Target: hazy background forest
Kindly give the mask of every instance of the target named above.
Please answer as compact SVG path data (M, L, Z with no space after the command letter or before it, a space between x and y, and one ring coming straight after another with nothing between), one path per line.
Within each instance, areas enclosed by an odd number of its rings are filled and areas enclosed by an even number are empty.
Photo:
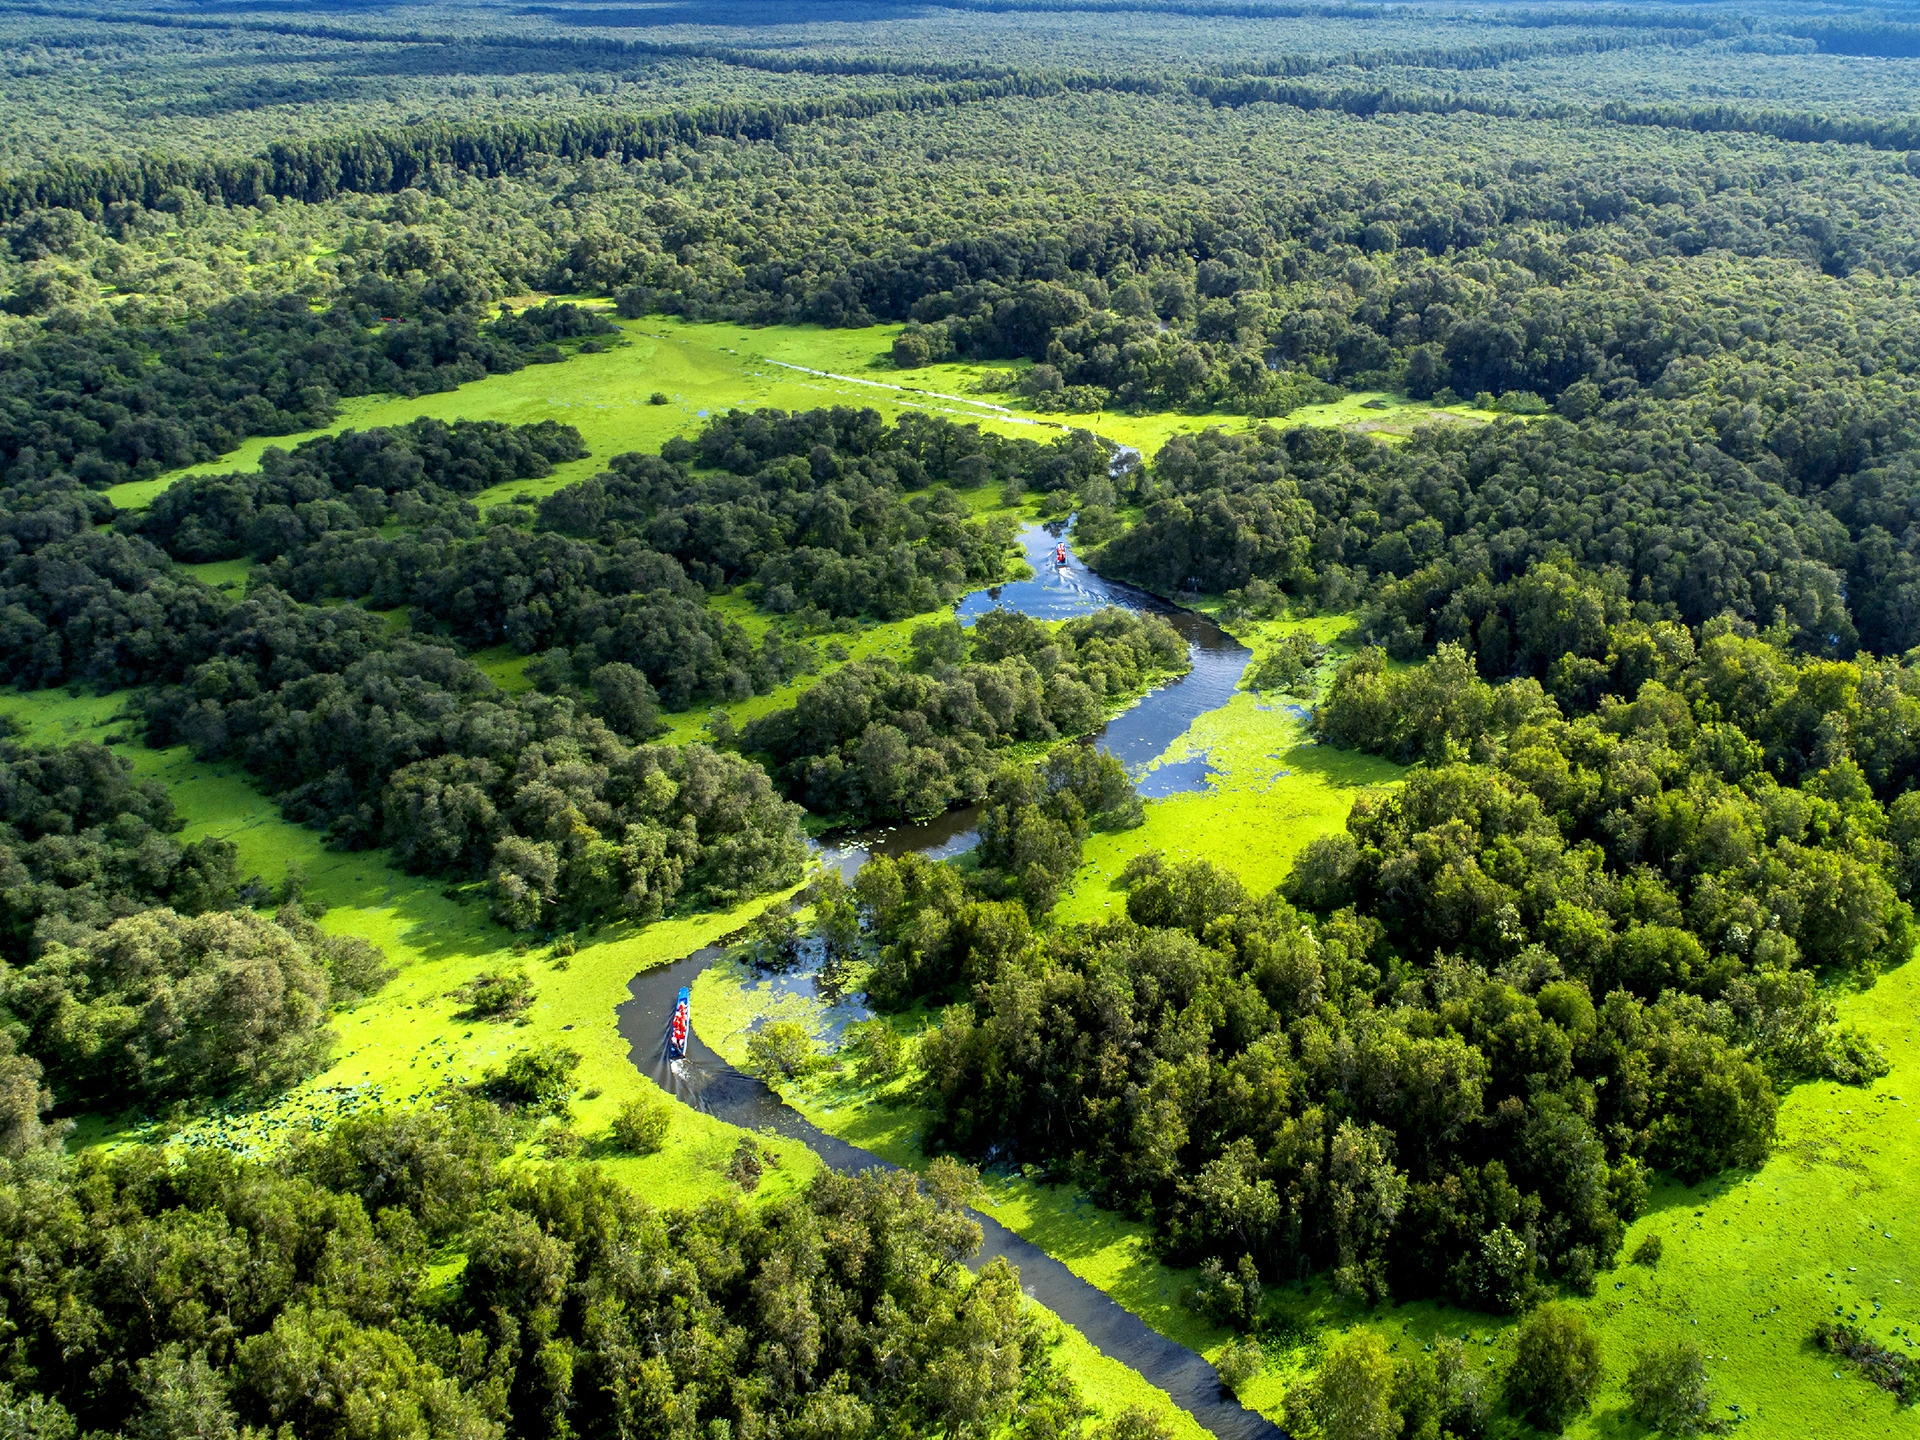
M37 1439L194 1436L1191 1437L1203 1422L974 1258L990 1212L1171 1339L1205 1353L1227 1392L1300 1438L1912 1432L1920 1382L1900 1220L1917 1202L1910 1107L1920 827L1920 10L1839 5L1311 4L1271 0L942 0L928 4L235 4L0 4L0 1429ZM719 941L732 948L697 984L701 1036L819 1125L921 1175L835 1178L804 1147L671 1101L630 1063L613 1014L633 976ZM1017 546L1070 515L1073 564L1207 616L1251 652L1242 684L1143 769L1079 742L1204 660L1162 604L1039 617L955 605L1025 573ZM850 882L816 864L821 836L959 808L978 845L945 861L879 852ZM818 974L862 997L856 1026L797 1001Z

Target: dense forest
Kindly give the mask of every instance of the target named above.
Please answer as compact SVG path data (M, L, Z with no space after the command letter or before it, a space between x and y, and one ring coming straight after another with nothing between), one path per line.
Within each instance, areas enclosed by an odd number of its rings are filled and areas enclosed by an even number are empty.
M520 946L734 906L807 878L810 834L976 806L979 845L959 864L881 857L755 934L859 964L869 1002L921 1036L891 1069L931 1151L1064 1182L1142 1222L1207 1319L1276 1345L1274 1290L1325 1278L1349 1310L1414 1298L1520 1317L1495 1382L1454 1340L1398 1348L1365 1328L1319 1350L1275 1413L1303 1440L1482 1435L1493 1408L1559 1430L1597 1394L1602 1353L1581 1316L1657 1184L1754 1170L1776 1151L1791 1086L1870 1086L1890 1061L1838 1008L1911 954L1920 895L1919 26L1856 9L1317 5L1268 0L957 0L803 13L791 7L10 7L0 19L0 678L26 709L66 691L118 696L109 744L0 738L0 1415L20 1434L820 1437L1086 1435L1090 1413L1009 1269L979 1270L963 1163L662 1210L589 1165L525 1159L533 1125L567 1115L574 1051L528 1050L425 1111L344 1121L253 1160L139 1146L67 1157L76 1118L266 1104L325 1070L354 1008L380 1004L396 960L323 927L294 877L255 875L129 759L135 744L233 764L291 820L484 910ZM1407 767L1257 894L1220 863L1149 848L1127 769L1081 740L1139 694L1188 670L1188 647L1163 619L1117 608L1047 624L1002 609L957 624L957 598L1016 578L1014 516L1073 517L1076 564L1216 614L1261 647L1250 689L1320 682L1309 742ZM887 329L866 375L922 408L699 409L673 440L594 449L562 418L359 425L222 465L240 445L338 425L344 401L567 375L664 319ZM1650 1433L1713 1431L1698 1346L1639 1351L1624 1412ZM1908 1374L1839 1311L1813 1343L1893 1391ZM1069 924L1060 905L1123 834L1106 920ZM992 432L1098 413L1145 455L1075 428L1044 444ZM641 1116L607 1143L632 1157L657 1146L666 1121ZM958 383L1000 408L986 427L941 413ZM1127 1412L1093 1433L1146 1440L1158 1422ZM195 467L155 496L117 488Z
M1658 1169L1695 1177L1765 1159L1782 1088L1809 1076L1856 1083L1884 1072L1886 1061L1833 1018L1825 986L1902 962L1914 945L1912 839L1920 798L1877 764L1868 674L1724 631L1572 720L1530 678L1489 685L1455 645L1417 668L1388 672L1372 650L1343 667L1315 722L1330 742L1426 761L1390 796L1357 802L1344 834L1313 842L1278 893L1257 897L1207 862L1139 855L1125 871L1126 918L1051 931L980 924L965 889L924 879L925 861L875 862L858 879L882 954L880 996L964 998L923 1047L924 1091L940 1139L964 1153L1029 1156L1151 1220L1169 1252L1220 1277L1205 1302L1240 1324L1258 1316L1246 1286L1330 1267L1338 1285L1364 1297L1439 1295L1473 1307L1520 1308L1550 1279L1590 1292Z
M980 1228L954 1207L965 1181L921 1195L910 1177L814 1178L800 1194L764 1206L660 1210L593 1168L503 1166L516 1118L472 1098L443 1113L346 1121L272 1165L207 1154L173 1166L150 1150L64 1167L32 1153L15 1156L0 1184L6 1199L6 1305L15 1318L0 1412L19 1433L49 1437L112 1424L140 1434L235 1435L242 1427L320 1437L391 1433L470 1440L579 1434L818 1434L855 1437L899 1432L1050 1437L1079 1433L1086 1408L1004 1263L969 1274ZM1119 1440L1155 1433L1123 1415L1105 1432ZM451 1250L464 1262L445 1280L434 1257Z

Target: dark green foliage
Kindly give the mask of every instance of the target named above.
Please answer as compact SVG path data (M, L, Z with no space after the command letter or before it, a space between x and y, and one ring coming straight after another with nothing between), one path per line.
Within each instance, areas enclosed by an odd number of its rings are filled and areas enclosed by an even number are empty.
M239 1093L257 1096L293 1084L323 1068L333 1038L325 1023L332 992L325 954L298 936L250 911L216 912L188 918L157 908L135 914L69 943L51 942L28 964L9 966L0 980L0 1008L23 1036L23 1049L42 1063L59 1101L73 1107L113 1105L131 1097L151 1102Z
M1920 1402L1920 1370L1910 1358L1882 1346L1850 1325L1824 1318L1814 1326L1813 1342L1820 1350L1853 1362L1864 1376L1880 1387L1893 1393L1905 1406Z
M964 1152L1009 1154L1062 1168L1154 1223L1174 1255L1213 1262L1201 1304L1221 1317L1245 1313L1250 1284L1322 1265L1352 1294L1440 1294L1489 1310L1524 1308L1550 1278L1589 1292L1643 1198L1647 1166L1697 1176L1762 1162L1774 1136L1777 1087L1806 1076L1859 1080L1887 1062L1834 1021L1820 977L1869 976L1912 946L1912 914L1892 886L1884 820L1861 768L1835 740L1799 742L1795 728L1859 710L1858 744L1886 732L1861 698L1876 670L1792 657L1764 643L1720 632L1658 680L1570 722L1531 680L1490 687L1456 649L1397 673L1365 654L1343 669L1317 723L1346 742L1433 758L1395 790L1356 803L1346 833L1313 841L1279 895L1257 899L1213 866L1140 856L1123 872L1127 917L1037 937L989 915L939 865L876 863L857 885L882 956L873 994L888 1005L962 984L975 1003L951 1010L920 1048L933 1137ZM1019 872L983 844L982 890L1011 886ZM1810 774L1793 762L1800 742L1821 752ZM1766 752L1735 725L1778 741Z
M183 847L172 837L182 824L156 783L134 781L131 765L105 748L84 742L55 749L31 749L0 740L0 910L6 921L0 952L0 1007L11 1033L0 1067L0 1150L32 1149L40 1128L35 1100L43 1072L52 1092L45 1098L67 1107L271 1092L320 1069L332 1040L325 1016L330 1005L353 1005L381 989L394 973L379 948L357 938L324 935L296 905L284 906L274 922L245 911L221 913L240 899L236 855L231 842L207 839Z
M664 1100L646 1096L626 1102L616 1114L611 1126L612 1139L625 1151L642 1155L656 1153L662 1146L671 1126L672 1110Z
M445 427L302 446L281 469L341 471L289 515L271 476L193 480L138 525L183 560L244 547L270 562L255 577L303 601L352 597L378 608L412 605L416 623L480 648L506 643L542 657L537 679L550 692L578 688L609 662L639 673L670 709L767 690L813 663L806 650L773 637L756 649L741 626L704 609L707 592L742 585L763 607L804 629L859 614L890 620L934 608L972 585L1001 577L1010 530L1004 521L980 522L940 481L968 484L1000 472L1043 483L1088 444L1076 439L1045 447L911 415L889 428L875 412L839 409L789 415L776 411L721 416L692 441L670 441L661 456L617 455L608 471L543 498L531 529L502 509L485 524L455 497L574 456L578 437L562 427ZM399 454L388 500L343 469L344 459L380 445ZM628 731L647 724L647 696L615 675L613 708Z
M489 1068L479 1085L480 1091L502 1105L536 1114L565 1114L574 1089L572 1077L580 1062L580 1054L567 1047L549 1044L514 1052L503 1065Z
M459 421L452 425L424 417L392 430L352 431L305 441L290 452L268 448L257 473L187 477L159 494L145 511L124 517L121 526L150 540L178 560L195 563L249 556L262 561L301 554L332 530L378 529L391 517L418 524L421 510L510 481L544 477L558 463L579 459L586 453L576 429L549 421L517 428L494 422ZM403 494L416 503L410 507L395 504Z
M268 588L235 607L225 625L221 653L146 702L149 744L187 743L202 757L230 756L245 765L292 818L320 825L347 845L389 844L402 864L419 872L490 880L497 918L514 928L533 928L583 916L618 913L652 919L683 896L714 904L776 886L796 874L801 853L796 810L780 801L757 766L701 747L630 746L567 699L536 694L508 699L474 665L449 649L388 637L379 619L353 608L302 608Z
M147 1150L73 1164L16 1165L3 1179L6 1265L0 1283L20 1321L4 1412L17 1432L48 1439L106 1425L133 1435L231 1434L242 1426L345 1439L367 1414L411 1434L442 1437L553 1437L558 1413L580 1434L659 1433L681 1421L711 1427L877 1436L882 1413L919 1433L1053 1435L1026 1414L1081 1413L1073 1385L1049 1360L1049 1342L1004 1265L973 1278L959 1262L979 1247L978 1227L919 1193L912 1176L818 1177L801 1194L747 1211L719 1203L696 1212L659 1212L591 1167L498 1166L504 1135L491 1107L462 1099L445 1112L346 1120L273 1166L201 1152L175 1165ZM465 1258L450 1284L430 1279L429 1264L441 1244ZM768 1371L765 1356L810 1335L806 1363ZM45 1311L23 1303L30 1293L55 1299ZM89 1317L80 1334L57 1317Z
M1291 690L1299 686L1324 656L1324 648L1302 633L1296 632L1285 637L1255 665L1248 670L1242 682L1247 688L1259 690L1275 689Z
M988 795L996 752L1020 741L1047 741L1092 730L1105 719L1107 705L1161 675L1186 669L1186 648L1166 621L1110 609L1051 629L1013 612L989 611L976 623L969 642L952 627L924 627L915 636L915 670L885 659L847 664L805 692L794 707L755 720L742 735L743 748L769 755L790 792L814 809L877 819L929 814ZM1126 804L1123 796L1093 799L1098 812Z
M53 940L71 941L134 911L163 903L188 916L233 904L239 887L237 856L232 843L211 838L182 846L173 836L183 824L159 783L135 780L131 764L105 747L86 742L55 748L31 748L0 738L0 960L20 965Z
M135 324L76 334L53 332L8 352L0 371L0 469L8 485L24 485L66 472L95 487L217 457L249 435L283 433L326 423L339 397L385 391L411 394L447 389L490 373L517 370L558 337L611 330L600 318L561 305L490 321L456 277L423 287L370 280L340 302L315 312L304 296L229 299L189 325Z
M1087 745L1070 744L1057 747L1040 767L1006 766L995 777L981 811L979 857L988 891L1019 899L1034 917L1046 913L1079 865L1082 843L1091 829L1124 829L1144 823L1144 808L1120 761Z
M1603 1377L1600 1342L1581 1311L1556 1301L1537 1308L1522 1318L1517 1332L1514 1357L1504 1378L1507 1405L1536 1427L1557 1433L1588 1407Z
M523 971L516 970L499 973L483 973L451 994L463 1003L464 1008L455 1017L464 1020L502 1020L514 1018L531 1005L535 997L535 991L530 979Z

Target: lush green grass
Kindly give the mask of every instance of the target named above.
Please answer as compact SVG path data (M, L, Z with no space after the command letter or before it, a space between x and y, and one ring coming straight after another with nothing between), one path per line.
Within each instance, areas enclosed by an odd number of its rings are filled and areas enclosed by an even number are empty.
M1279 422L1261 422L1225 412L1133 414L1112 410L1073 415L1036 415L1011 396L978 388L993 366L947 363L901 372L889 360L898 325L839 330L805 326L753 328L723 323L688 324L667 316L620 322L623 340L605 350L478 381L450 392L413 397L377 396L343 400L335 424L296 435L252 438L217 460L112 488L108 496L122 508L138 508L181 476L256 468L264 451L342 429L402 424L419 417L497 420L520 425L553 418L578 427L591 451L587 458L558 467L547 479L498 486L478 497L484 507L524 493L541 495L599 471L616 453L657 449L667 438L696 430L703 415L738 408L806 409L832 405L866 406L893 418L912 408L1005 434L1044 439L1070 428L1085 428L1151 456L1171 435L1218 427L1236 429L1255 424L1350 426L1376 429L1389 439L1435 411L1380 392L1357 392L1334 404L1305 407ZM1463 405L1447 408L1456 419L1484 420L1492 417ZM1366 408L1375 399L1393 404L1391 412ZM669 396L665 406L649 403L655 391Z
M578 427L589 449L590 457L558 467L545 480L508 483L481 494L483 507L525 493L540 495L600 470L616 453L657 449L666 439L698 429L703 416L735 408L776 407L792 411L840 404L872 407L893 419L906 409L929 411L1005 433L1045 438L1064 429L1061 423L1008 410L994 397L932 396L925 390L966 386L972 367L943 366L920 372L899 372L886 360L897 326L835 331L813 327L747 327L718 323L686 324L665 316L621 323L622 341L601 352L477 381L450 392L412 397L363 397L342 401L335 425L290 436L253 437L219 460L111 489L110 498L124 508L137 508L181 476L256 468L264 451L337 430L406 423L418 417L495 420L522 425L552 418ZM665 406L649 403L655 391L670 397ZM829 371L839 378L808 374L807 370Z
M198 578L204 583L217 589L230 590L244 594L253 562L251 558L244 557L239 559L182 565L182 569Z
M327 929L373 939L400 967L400 975L369 1003L335 1018L340 1039L330 1068L269 1106L185 1116L159 1125L140 1115L86 1117L75 1138L80 1146L152 1142L223 1145L244 1153L263 1153L343 1115L382 1105L427 1104L442 1083L466 1083L518 1047L563 1043L581 1053L574 1127L586 1141L582 1155L605 1165L658 1205L686 1205L735 1190L724 1173L742 1131L680 1104L663 1150L649 1158L624 1155L610 1145L605 1130L621 1102L654 1089L632 1066L614 1018L634 974L680 957L739 927L765 902L581 937L577 953L561 962L545 951L516 955L512 937L486 920L482 903L451 900L427 881L395 871L381 852L343 853L326 849L317 833L288 823L234 766L198 764L183 748L164 751L118 746L142 775L163 781L188 823L185 838L219 835L236 843L246 868L276 882L295 868L305 877L308 895L331 906L321 922ZM1101 1415L1138 1404L1162 1416L1178 1440L1203 1440L1205 1432L1158 1389L1062 1323L1060 1360ZM0 711L20 722L33 742L98 740L128 728L118 720L125 696L0 692ZM486 970L522 967L535 979L539 996L522 1025L461 1022L451 991ZM778 1157L752 1198L758 1203L789 1192L817 1170L819 1161L800 1143L764 1134L760 1143Z
M1082 869L1054 912L1061 922L1092 920L1124 904L1111 883L1132 856L1154 848L1175 859L1202 857L1233 871L1256 894L1268 891L1283 878L1297 852L1318 835L1342 827L1358 790L1397 781L1401 768L1372 757L1313 743L1305 731L1311 700L1303 696L1264 695L1242 690L1226 705L1200 718L1155 764L1175 763L1203 753L1216 773L1204 792L1176 795L1146 805L1147 823L1136 830L1091 836ZM1240 636L1255 652L1254 664L1285 633L1303 631L1328 644L1350 627L1350 616L1328 616L1306 621L1270 621L1244 628Z
M1628 1252L1648 1234L1662 1237L1664 1256L1652 1271L1626 1264L1604 1280L1587 1310L1605 1336L1613 1381L1593 1417L1572 1433L1599 1436L1622 1435L1620 1384L1635 1347L1658 1338L1693 1338L1713 1357L1708 1371L1724 1402L1737 1402L1751 1418L1742 1435L1920 1435L1920 1413L1897 1407L1892 1397L1808 1343L1815 1322L1841 1305L1874 1340L1904 1354L1913 1349L1889 1332L1920 1324L1920 1140L1920 967L1909 963L1840 1003L1842 1017L1862 1027L1892 1063L1891 1074L1867 1088L1808 1083L1793 1090L1782 1102L1777 1153L1758 1173L1726 1175L1696 1188L1664 1184L1627 1239Z

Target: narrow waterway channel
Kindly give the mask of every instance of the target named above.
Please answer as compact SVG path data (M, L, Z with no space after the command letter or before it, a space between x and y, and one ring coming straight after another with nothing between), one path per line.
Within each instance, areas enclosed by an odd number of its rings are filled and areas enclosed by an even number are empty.
M967 596L955 609L963 625L998 606L1046 620L1070 619L1111 605L1163 615L1188 643L1191 671L1146 695L1096 733L1092 742L1126 764L1143 796L1153 798L1204 788L1211 772L1204 755L1148 769L1196 719L1230 700L1251 655L1211 620L1090 572L1069 551L1066 565L1055 564L1063 528L1029 525L1019 539L1034 576ZM979 1265L1003 1256L1018 1268L1025 1293L1072 1325L1104 1354L1128 1366L1162 1389L1220 1440L1285 1440L1280 1428L1225 1394L1214 1369L1202 1356L1166 1338L1052 1257L986 1215L972 1213L984 1233ZM894 1166L812 1125L757 1079L735 1069L698 1039L699 1014L695 1011L687 1058L676 1075L666 1061L666 1028L679 992L726 952L716 945L635 977L617 1019L635 1067L683 1102L743 1128L772 1131L807 1144L832 1169L845 1173ZM961 853L977 842L973 808L967 806L923 822L847 835L822 847L822 858L850 877L873 854L923 853L938 859Z

